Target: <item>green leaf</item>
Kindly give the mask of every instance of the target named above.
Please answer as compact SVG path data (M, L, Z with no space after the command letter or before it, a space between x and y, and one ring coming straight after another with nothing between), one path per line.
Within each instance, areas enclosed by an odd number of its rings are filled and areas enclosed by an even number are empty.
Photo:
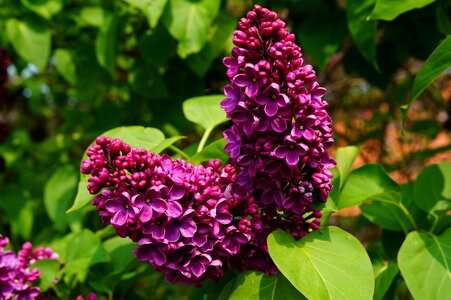
M153 152L158 153L156 154L160 153L176 142L187 137L183 136L174 136L172 137L164 139L160 144L159 144L153 148Z
M224 287L219 296L218 300L242 300L246 299L253 300L267 300L290 299L306 299L303 295L280 273L275 276L269 276L259 272L248 272L244 273L240 273Z
M383 260L379 255L372 260L374 272L375 280L375 291L373 296L373 300L381 300L385 294L388 290L391 284L396 276L398 272L398 267L395 261L391 261L387 262Z
M168 5L162 18L163 23L171 34L178 42L177 54L182 58L186 58L190 54L197 53L202 49L206 42L209 29L218 12L221 1L219 0L199 0L195 1L185 0L170 0Z
M74 212L84 207L89 204L92 200L94 196L90 194L87 188L88 184L88 180L90 177L89 175L81 174L80 175L80 179L78 183L78 188L74 203L70 209L65 212L68 214Z
M104 18L104 24L100 28L100 30L97 36L95 46L97 59L100 65L103 67L113 76L115 72L117 43L118 39L117 34L119 19L116 15L110 14L106 14Z
M222 11L209 30L207 43L200 52L189 56L185 60L188 65L195 73L201 77L203 77L211 67L212 64L215 59L221 52L232 38L232 34L236 26L236 18L227 12Z
M151 127L135 126L124 126L112 129L101 134L101 136L104 136L112 138L119 138L132 147L139 148L143 148L149 151L152 151L161 149L165 140L164 135L160 130ZM65 213L72 213L84 207L90 203L94 196L90 194L87 189L89 176L90 175L80 174L80 179L78 185L78 190L73 206Z
M367 20L367 16L369 15L376 0L348 0L347 5L347 9L348 27L357 48L365 59L369 62L372 63L376 70L379 69L376 58L376 32L377 26L376 21Z
M380 164L367 164L351 172L343 188L339 199L336 204L339 209L356 205L360 205L364 201L368 199L373 199L376 195L385 193L398 192L400 189L398 184L390 178Z
M22 4L29 9L47 19L51 19L51 17L59 12L60 12L63 7L63 5L62 0L21 0Z
M197 153L193 156L191 157L190 161L195 164L201 164L199 163L205 162L212 159L219 159L223 164L227 162L228 162L229 158L228 154L224 151L224 146L225 148L226 143L225 139L222 138L212 143L207 146L201 151Z
M74 234L67 240L65 250L61 254L61 260L65 262L65 265L63 269L65 276L64 278L66 282L84 282L87 276L90 267L98 263L106 262L110 262L110 257L103 247L99 238L89 230L86 229L82 231Z
M326 226L333 212L335 212L338 210L336 205L332 198L328 197L326 202L314 202L310 207L315 208L321 211L322 213L320 225L320 227Z
M213 128L222 123L226 122L227 120L224 110L219 106L220 102L224 99L224 95L210 95L206 96L195 97L188 99L183 102L183 111L186 118L190 121L200 125L205 129Z
M136 248L136 244L130 240L125 238L117 237L117 236L112 238L105 241L103 245L106 251L109 255L111 259L111 264L113 268L113 274L119 274L125 271L132 263L132 262L137 259L133 256L132 251Z
M61 76L68 82L73 85L77 84L76 83L76 68L73 57L72 52L67 49L59 48L54 51L55 64L56 68L56 69Z
M419 174L415 186L415 203L423 210L427 212L444 211L451 209L451 162L444 162L439 164L433 165L426 168Z
M39 269L40 273L38 284L41 292L45 292L52 286L56 283L53 282L58 278L58 274L60 269L60 262L56 260L50 259L43 259L37 261L30 266L30 269Z
M409 290L415 299L447 299L451 293L451 278L450 274L451 258L451 230L447 230L443 235L437 236L429 233L417 232L416 231L409 233L398 254L398 265Z
M145 149L149 151L153 151L153 148L159 145L164 139L164 134L158 129L152 127L134 126L125 126L121 127L118 127L105 132L100 135L112 138L118 138L128 144L132 147Z
M6 34L10 42L19 55L26 61L34 64L42 72L44 71L47 65L51 47L51 34L45 22L36 17L26 17L22 20L12 19L7 20L6 25Z
M29 197L24 190L25 189L14 186L5 186L0 189L0 208L4 211L4 215L2 215L2 220L4 219L10 223L13 236L17 235L27 240L30 238L34 220L34 212L31 199Z
M168 66L168 62L170 58L175 52L176 42L169 33L164 26L157 26L153 32L149 33L142 34L139 39L138 46L139 49L142 54L143 58L149 62L154 66L159 69L166 69ZM154 46L158 43L158 47Z
M387 192L369 196L368 203L363 203L361 206L363 215L372 222L385 229L397 231L402 231L407 232L411 229L416 229L416 224L410 213L402 203L401 193L397 192Z
M337 168L339 172L340 180L340 189L343 187L349 175L352 166L356 158L360 151L360 148L356 146L348 146L346 147L342 147L337 150L336 154Z
M299 36L303 38L300 41L300 45L304 51L304 53L311 57L313 61L320 71L324 70L331 56L339 50L347 33L346 23L346 19L341 10L329 11L331 12L310 14L301 24L299 30ZM334 27L334 31L330 29Z
M66 222L67 216L65 212L75 195L78 181L78 173L70 164L57 169L48 180L44 187L44 202L45 208L49 217L54 223L56 228L63 231L66 227Z
M432 81L451 66L451 35L442 41L427 59L415 78L412 90L412 95L409 103L401 107L404 121L405 120L409 109L412 104L418 97L426 87L430 85Z
M156 27L161 16L168 1L169 0L125 0L127 3L135 7L143 12L147 19L150 27L152 28Z
M394 19L398 16L408 11L415 9L421 8L432 3L437 0L377 0L374 9L369 17L370 19L377 20L383 20L390 21Z
M149 99L158 98L163 98L168 96L168 92L164 80L162 76L154 66L142 59L137 59L135 66L131 69L129 74L129 78L132 88L142 96Z
M99 27L103 26L105 17L105 12L103 8L99 6L84 6L80 11L78 15L74 16L76 20L80 23L81 26L90 26Z
M320 231L316 231L297 241L289 233L279 230L275 231L268 236L268 248L271 258L282 273L299 291L309 299L372 299L374 288L374 277L372 265L365 249L355 237L340 228L331 226L324 228Z

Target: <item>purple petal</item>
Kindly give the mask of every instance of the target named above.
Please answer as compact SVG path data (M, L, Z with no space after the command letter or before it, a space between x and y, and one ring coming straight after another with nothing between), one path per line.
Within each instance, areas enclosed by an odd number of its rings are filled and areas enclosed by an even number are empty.
M165 237L169 242L176 242L180 237L180 231L177 226L173 223L169 223L171 224L168 224L166 232Z
M205 271L205 266L201 263L196 261L192 261L190 265L190 268L192 272L196 277L200 277Z
M116 212L124 209L124 204L120 201L112 199L113 200L108 200L105 204L105 206L106 210L112 213L114 213Z
M246 75L242 74L237 74L233 79L233 83L241 87L245 87L250 83Z
M199 247L201 247L205 244L207 240L207 236L203 234L197 233L195 233L192 239L195 245Z
M289 151L286 156L286 160L289 165L292 166L296 165L299 162L300 156L298 151Z
M126 211L124 210L119 210L111 219L111 224L119 226L121 226L125 224L127 220L128 215Z
M253 98L258 92L259 85L256 83L251 83L248 85L247 86L245 91L247 95L251 98Z
M167 205L166 201L163 200L158 198L156 198L152 200L151 205L152 209L157 212L160 213L162 213L166 211L167 209Z
M278 109L278 105L274 102L272 101L268 101L264 108L265 113L270 117L272 117L277 114Z
M176 185L172 186L169 192L170 198L170 200L178 200L182 198L184 196L185 192L185 188L183 186L179 186Z
M179 228L180 232L183 236L188 238L193 237L197 229L197 227L194 221L192 220L187 220L181 223Z
M183 209L181 205L181 204L176 201L169 201L167 204L168 207L166 211L166 214L171 217L176 218L183 214Z
M139 216L140 221L144 223L144 222L148 222L152 217L152 209L148 206L143 206L140 212L140 218Z

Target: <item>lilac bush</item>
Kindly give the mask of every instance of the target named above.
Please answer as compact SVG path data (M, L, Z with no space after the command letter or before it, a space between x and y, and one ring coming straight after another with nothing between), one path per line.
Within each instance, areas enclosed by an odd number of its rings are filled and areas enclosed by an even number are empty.
M294 35L289 33L275 13L256 5L240 22L233 41L237 47L233 49L232 56L224 59L231 84L224 87L225 99L220 103L233 125L223 133L228 143L225 147L232 164L222 168L219 161L211 160L206 167L135 148L116 138L98 137L95 144L86 151L89 159L82 161L81 172L92 176L88 179L88 189L91 194L98 194L92 202L97 208L105 224L111 224L119 236L128 237L138 245L134 253L138 259L150 262L157 270L166 274L166 280L171 283L181 282L196 285L207 278L219 279L229 263L238 271L256 270L275 275L277 268L269 256L266 242L267 236L276 229L286 230L298 239L319 228L322 213L313 205L326 201L331 188L330 180L332 176L329 170L336 162L325 151L332 145L331 120L326 111L327 103L321 99L326 90L316 83L315 73L310 65L303 66L301 49L294 44Z
M259 220L260 226L251 233L252 239L234 259L234 265L243 270L254 269L273 274L276 270L267 253L266 238L269 233L278 228L286 230L298 239L319 228L321 212L311 206L318 202L325 202L332 187L330 183L332 175L329 169L335 166L335 160L328 155L326 151L333 143L331 124L332 120L326 111L327 103L321 99L326 91L316 82L316 75L311 65L304 65L301 50L294 42L296 37L287 30L283 21L278 18L276 13L256 5L238 24L238 29L234 33L232 56L223 58L230 84L224 87L226 98L220 103L233 125L223 133L228 143L224 149L229 153L231 161L239 170L236 181L232 184L228 197L251 203L258 208L252 216L253 220Z
M22 249L18 251L17 256L13 251L4 249L9 243L9 239L0 235L0 299L10 299L25 300L37 298L40 294L40 289L32 284L39 279L40 273L38 269L34 269L30 266L37 261L44 259L58 259L58 254L54 253L52 249L47 247L39 247L34 250L31 243L27 242L23 244Z

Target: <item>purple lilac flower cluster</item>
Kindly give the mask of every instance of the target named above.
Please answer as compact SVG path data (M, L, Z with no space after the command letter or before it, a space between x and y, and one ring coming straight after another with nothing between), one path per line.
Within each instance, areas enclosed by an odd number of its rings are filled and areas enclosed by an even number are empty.
M28 242L24 243L22 248L17 255L12 250L4 250L4 247L9 244L9 239L0 235L0 298L5 300L9 299L26 300L36 299L40 294L40 289L31 285L40 277L40 273L38 269L30 269L30 266L38 260L47 259L58 259L58 255L50 248L38 247L33 252L32 244Z
M238 24L238 29L234 32L232 56L224 58L224 63L227 68L227 75L231 83L224 88L225 98L220 104L234 125L223 133L228 143L225 148L234 164L239 168L236 180L231 186L228 196L239 202L246 201L259 208L251 218L260 220L262 229L258 232L251 232L252 240L235 259L234 265L242 270L255 269L271 273L277 270L267 254L266 237L272 231L279 228L289 231L296 238L301 238L311 231L319 228L321 212L311 206L317 201L325 202L332 187L330 183L332 175L328 169L335 166L335 160L328 155L326 151L333 143L331 124L332 120L326 111L327 103L321 99L326 91L316 82L316 75L311 65L304 65L300 47L295 44L295 36L287 30L284 22L278 18L276 13L257 5Z
M157 270L166 274L166 280L171 283L181 282L196 285L207 278L218 279L223 275L228 259L239 251L241 246L249 241L250 224L246 218L238 218L231 213L231 204L224 198L225 187L235 180L235 169L228 164L222 169L219 161L211 159L206 167L188 163L180 159L174 160L165 154L161 156L142 149L133 148L119 139L114 139L101 136L96 139L96 143L87 150L88 159L82 162L81 173L92 175L88 180L88 189L93 195L102 192L94 198L93 203L97 208L105 224L111 224L119 236L128 237L139 245L134 253L138 259L150 262Z

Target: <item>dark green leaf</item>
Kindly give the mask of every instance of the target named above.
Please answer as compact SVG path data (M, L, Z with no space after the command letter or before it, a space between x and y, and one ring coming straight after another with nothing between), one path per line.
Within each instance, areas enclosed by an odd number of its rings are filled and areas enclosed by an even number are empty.
M280 230L275 231L268 236L268 249L271 257L284 276L304 295L310 299L372 299L374 288L374 277L372 265L365 249L356 238L338 227L325 227L321 231L316 231L297 241L288 233Z
M346 19L342 12L337 10L333 12L329 12L322 14L312 14L303 21L299 29L300 45L306 54L310 56L318 67L319 70L324 70L330 57L339 50L347 32L346 23ZM334 27L334 31L330 29Z
M166 69L168 66L168 62L170 58L175 52L176 43L175 41L163 26L158 26L152 33L148 33L141 35L138 45L139 49L142 54L144 59L151 63L154 67ZM158 47L154 46L158 44Z
M185 61L194 72L202 78L210 68L214 60L221 52L225 47L225 46L231 39L232 33L236 26L236 18L227 13L223 12L217 17L216 20L209 30L207 43L201 52L188 56Z
M178 47L177 52L181 58L185 58L190 54L197 53L202 49L206 42L209 29L218 12L221 1L219 0L199 0L195 1L185 0L170 0L169 4L162 17L162 21L168 29L172 36L178 40Z
M29 197L25 192L23 188L12 186L7 186L0 189L0 208L6 213L1 219L5 218L10 223L13 236L18 235L27 240L30 238L34 220L34 212L31 199Z
M340 209L356 205L360 205L363 201L372 199L381 194L393 192L398 192L400 189L397 183L390 178L380 164L367 164L351 172L342 190L337 206Z
M132 251L136 248L136 244L127 238L113 237L113 238L106 240L103 245L106 251L109 255L111 259L111 264L113 268L113 274L119 274L125 271L132 263L136 259L133 255Z
M125 2L126 2L142 11L143 13L147 18L150 27L153 28L157 25L160 18L168 1L169 0L125 0Z
M38 284L41 292L47 291L49 287L53 286L55 283L55 279L57 279L60 268L60 262L56 260L50 259L42 259L44 260L39 260L30 266L30 269L39 269L40 273Z
M70 50L61 48L59 48L54 51L55 65L58 72L66 81L73 85L75 85L76 81L76 68L75 64L73 60L73 56Z
M247 272L240 274L224 287L218 299L221 300L241 300L245 299L254 300L267 300L290 299L305 299L305 297L280 273L275 276L270 276L257 272Z
M398 256L398 265L409 290L415 299L447 299L451 293L451 279L450 275L451 271L451 230L447 230L445 233L439 236L424 232L410 232L400 249Z
M212 143L207 146L201 151L192 156L190 160L193 163L198 164L213 159L219 159L223 164L227 162L228 162L229 158L228 154L224 151L224 147L226 143L225 139L221 139Z
M66 276L64 278L66 282L74 281L84 282L88 273L90 267L98 263L109 262L110 260L108 253L104 249L100 240L96 235L88 230L87 229L74 234L67 240L65 250L61 254L61 260L65 262L63 272Z
M376 0L349 0L347 3L347 9L348 27L355 43L362 56L378 70L378 66L376 58L376 28L377 26L376 21L368 20L367 17L370 13Z
M113 76L115 72L116 62L116 54L118 37L117 36L117 32L119 23L119 19L116 15L110 14L106 14L104 18L104 23L101 27L96 39L96 56L98 61L100 65L106 69Z
M401 200L401 193L397 192L386 192L384 193L376 194L372 195L368 198L368 202L361 205L363 215L372 222L385 229L397 231L403 230L403 231L407 232L411 229L416 228L416 225L410 214L402 203Z
M422 209L427 212L444 211L451 209L451 162L444 162L439 164L430 166L424 169L419 175L415 184L415 203Z
M405 119L408 111L410 107L413 102L432 81L436 78L447 69L451 66L451 34L441 42L428 58L423 66L420 70L415 78L410 102L402 107L403 118Z
M398 268L396 262L392 261L387 262L383 260L381 256L372 257L372 262L374 271L375 281L375 291L373 296L373 300L381 300L389 288L391 284L396 276L398 272Z
M43 72L47 65L51 47L51 34L46 24L40 19L36 17L27 17L22 20L10 19L6 22L6 34L10 42L19 55L25 60L36 65L41 72Z
M162 76L154 66L150 64L143 60L137 60L135 66L130 70L129 77L130 82L133 89L141 95L146 98L162 98L167 97L168 93L165 83Z
M432 3L437 0L377 0L374 9L369 17L374 20L380 19L381 20L391 21L401 14L411 10L421 8Z
M57 169L47 181L44 188L44 203L48 216L54 223L56 228L60 230L64 230L67 224L66 222L67 216L65 213L69 204L73 201L76 191L78 179L78 173L70 164Z

